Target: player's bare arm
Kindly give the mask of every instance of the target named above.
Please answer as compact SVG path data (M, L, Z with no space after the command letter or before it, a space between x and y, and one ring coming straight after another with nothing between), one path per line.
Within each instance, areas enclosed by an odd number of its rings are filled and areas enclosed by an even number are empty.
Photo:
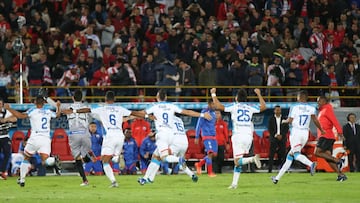
M321 134L325 134L326 133L321 126L321 125L318 119L317 120L317 116L314 114L312 115L311 116L312 120L317 128L321 131Z
M60 105L61 107L61 102L58 100L56 103L56 117L59 118L61 114Z
M83 108L75 110L71 109L63 109L62 108L61 113L68 115L68 114L77 113L91 113L91 109L89 108Z
M221 104L221 103L216 96L216 88L212 88L210 91L214 104L216 109L219 110L224 111L225 108L223 104Z
M289 117L286 119L281 121L282 124L291 124L293 120L293 118Z
M181 114L188 115L186 116L198 117L205 118L207 120L211 120L212 118L212 117L208 112L202 113L196 112L191 110L187 110L186 109L182 110Z
M16 118L23 119L28 118L28 115L26 113L22 113L18 111L11 108L10 109L10 105L9 104L5 104L4 107L4 108L14 115Z
M257 88L255 89L254 90L254 91L257 96L259 100L260 106L260 112L264 111L265 109L266 111L266 103L264 99L261 94L261 90Z

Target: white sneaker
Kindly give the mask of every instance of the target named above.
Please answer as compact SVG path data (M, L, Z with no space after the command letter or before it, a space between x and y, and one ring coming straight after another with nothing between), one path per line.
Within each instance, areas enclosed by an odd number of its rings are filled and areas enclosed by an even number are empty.
M233 184L229 186L228 189L236 189L237 187L237 185L233 185Z
M110 188L118 188L119 186L117 182L115 180L114 183L113 181L109 187Z
M84 182L79 185L81 186L88 186L89 185L88 181L84 181Z
M254 157L254 161L256 165L257 168L261 168L261 163L259 154L256 154Z

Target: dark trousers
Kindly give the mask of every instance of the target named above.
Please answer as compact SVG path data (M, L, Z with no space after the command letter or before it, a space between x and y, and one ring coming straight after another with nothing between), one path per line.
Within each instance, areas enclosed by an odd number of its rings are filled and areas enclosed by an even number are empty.
M0 167L0 172L6 172L7 166L9 164L7 164L10 158L11 154L11 142L10 138L6 137L4 138L0 138L0 152L2 152L4 157L3 162Z
M356 172L360 172L360 148L353 148L355 149L351 149L350 152L349 157L348 155L349 163L350 171L353 172L358 171ZM354 164L354 160L355 158L355 162Z
M284 162L286 151L286 139L279 140L277 139L270 139L270 148L268 166L268 172L272 172L272 169L274 161L274 156L276 152L278 156L278 165L282 164Z
M217 155L213 160L213 168L215 173L222 173L222 167L224 162L225 146L223 145L219 145L218 147L218 151Z

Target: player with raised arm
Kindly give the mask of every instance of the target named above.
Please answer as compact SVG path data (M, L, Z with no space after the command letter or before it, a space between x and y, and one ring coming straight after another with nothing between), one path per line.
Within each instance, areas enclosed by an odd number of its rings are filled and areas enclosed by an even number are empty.
M24 159L20 167L20 177L18 181L21 187L25 187L25 177L28 172L30 165L29 160L37 151L40 155L42 160L42 164L51 166L55 164L55 157L49 157L51 150L50 127L50 122L51 118L55 118L60 116L60 103L58 100L56 107L56 113L44 107L44 101L43 97L38 96L35 101L36 106L23 113L17 111L11 108L9 104L5 104L5 109L11 112L16 118L22 119L29 118L30 122L31 130L31 135L25 147L24 152Z
M227 188L232 189L236 189L242 168L242 165L245 165L249 163L255 163L258 169L261 165L259 154L251 157L243 157L244 155L249 153L253 140L253 127L252 118L254 113L260 113L266 109L266 105L265 101L261 95L261 91L258 89L254 89L254 91L257 96L259 100L259 105L254 105L243 103L247 101L247 92L243 89L239 89L235 98L235 102L227 106L222 105L216 96L216 89L212 87L211 93L216 109L224 111L230 113L233 126L233 134L231 138L232 142L233 150L234 164L235 164L232 184Z
M115 95L113 91L107 91L105 97L105 105L92 108L73 109L63 110L66 114L73 113L92 113L96 118L100 120L105 130L105 134L103 136L103 142L101 152L101 159L103 163L103 168L106 175L111 182L110 187L118 187L118 184L113 173L110 163L113 157L119 157L120 154L123 147L124 140L124 136L122 128L123 117L132 115L140 117L144 117L145 114L143 112L135 111L131 111L127 109L120 106L114 104L115 100Z
M314 175L316 168L317 163L311 161L305 156L301 154L301 150L307 142L309 133L309 128L311 120L320 131L322 135L326 132L322 128L315 114L316 108L312 106L307 103L308 95L306 91L300 91L297 96L298 103L290 108L290 111L287 119L282 121L282 123L287 123L291 124L290 137L289 136L290 144L291 148L287 155L286 160L276 177L272 176L271 178L273 183L277 184L280 179L289 168L294 160L300 161L302 163L310 167L310 174Z
M89 123L89 115L87 114L72 113L67 115L69 126L69 143L71 150L73 156L75 160L75 165L82 179L80 186L86 186L89 184L86 176L84 171L83 162L87 162L91 161L96 162L96 158L93 153L91 149L91 139L90 134L88 129ZM75 110L87 107L82 102L82 93L79 89L74 92L73 99L74 103L66 107L72 109L70 110Z
M156 143L157 147L153 154L153 157L148 167L144 177L138 179L139 184L143 185L146 183L153 182L156 174L160 167L161 161L172 163L178 163L182 165L185 161L184 158L173 155L169 155L169 147L172 141L173 135L173 129L171 125L174 121L175 113L177 113L194 117L203 117L209 120L211 119L210 114L206 113L201 113L190 110L183 109L179 107L174 104L166 102L167 98L166 92L162 89L158 91L156 98L158 102L149 108L145 110L146 114L146 118L150 114L155 117L155 126L157 131L156 138Z

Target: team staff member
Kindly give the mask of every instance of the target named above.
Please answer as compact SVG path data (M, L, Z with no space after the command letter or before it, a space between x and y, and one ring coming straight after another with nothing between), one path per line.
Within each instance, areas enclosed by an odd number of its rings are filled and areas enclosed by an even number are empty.
M337 158L332 156L333 145L336 139L332 129L335 127L338 133L338 135L342 137L343 132L342 127L339 123L334 113L332 105L328 101L328 100L325 96L321 96L317 99L319 110L318 119L322 127L326 134L322 134L318 129L318 140L317 145L315 149L315 156L325 159L332 169L338 174L337 181L345 181L347 178L347 176L341 172L342 159Z
M6 180L7 176L6 172L8 163L11 155L11 141L9 135L9 130L11 126L11 123L16 122L17 118L13 116L11 112L3 108L3 102L4 102L2 98L0 98L0 152L2 152L4 156L3 163L0 167L0 179L2 179Z
M268 172L271 173L272 171L274 155L276 152L278 155L278 162L280 165L284 162L286 155L286 146L287 136L286 138L289 129L289 125L286 123L282 123L280 122L284 119L283 118L281 114L281 107L277 105L274 110L274 116L269 118L268 126L268 130L270 134L270 151L269 155Z
M214 161L214 169L215 173L222 173L222 168L225 156L224 157L225 151L230 149L229 140L229 138L228 134L229 134L227 122L222 119L222 116L220 111L215 111L216 117L215 130L216 128L216 138L218 145L218 153Z
M353 113L349 113L347 117L348 123L343 126L343 132L345 139L344 144L346 148L350 151L349 158L350 172L354 172L355 170L360 171L360 125L356 124L356 115ZM354 158L356 159L355 162L356 162L354 167Z

